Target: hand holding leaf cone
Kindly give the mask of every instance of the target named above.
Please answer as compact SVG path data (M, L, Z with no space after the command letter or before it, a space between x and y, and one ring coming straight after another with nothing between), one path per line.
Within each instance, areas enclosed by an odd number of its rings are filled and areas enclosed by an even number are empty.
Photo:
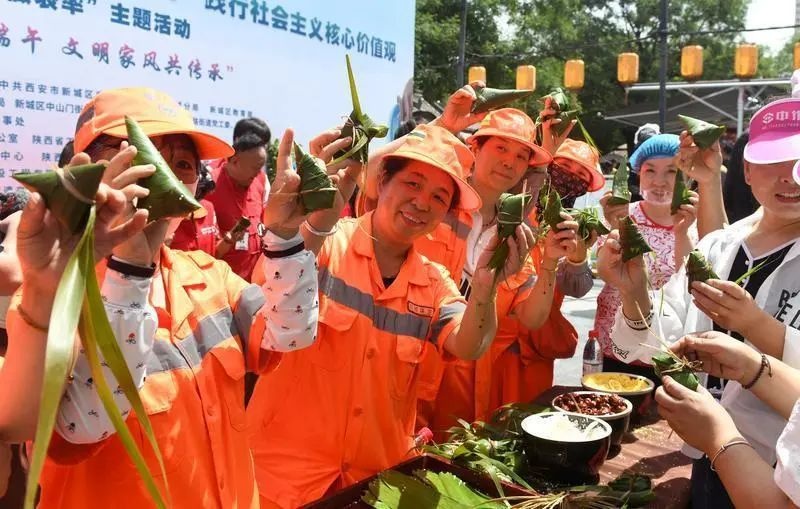
M183 217L202 207L188 189L175 175L156 147L134 119L127 117L125 119L129 142L137 148L137 153L132 165L141 165L152 164L155 168L155 172L150 176L140 181L140 185L150 190L149 195L138 200L137 208L149 210L148 222L152 222L164 218Z
M520 99L527 97L533 94L534 90L499 89L484 87L477 87L471 86L477 96L472 107L472 113L477 114L500 108Z
M620 164L615 171L613 178L612 189L612 194L608 201L608 205L620 205L630 203L631 195L628 184L629 174L629 169L627 165L627 157L624 157Z
M632 220L630 216L626 216L620 220L619 231L619 240L621 248L622 258L622 262L626 262L645 253L652 252L652 248L647 243L639 231L636 225Z
M318 160L306 152L295 142L294 147L294 155L298 173L301 179L300 190L300 200L305 213L333 208L338 191L327 174L325 167L320 164Z
M679 210L681 205L687 204L691 204L690 197L690 192L686 185L683 173L681 170L677 170L674 184L671 205L670 210L672 215L676 215Z
M699 250L693 250L689 253L686 265L686 271L688 282L688 290L691 291L693 281L698 281L705 282L710 279L719 279L719 276L715 272L707 260Z
M94 198L103 176L106 164L88 164L72 167L60 168L42 173L17 173L12 177L32 192L38 192L43 198L47 207L55 216L71 233L76 234L83 231L87 222Z
M539 100L544 104L547 98L550 98L550 107L557 111L557 118L562 121L553 125L552 128L559 136L563 134L570 125L571 121L577 119L581 110L569 94L560 88L557 88ZM594 145L588 138L587 143Z
M388 126L378 124L362 111L349 56L346 54L346 60L353 110L341 130L340 139L352 137L352 144L350 148L339 152L334 155L334 160L329 164L336 164L347 159L357 159L363 164L368 163L369 141L375 138L384 138L388 133Z
M727 127L713 124L694 118L682 115L678 115L679 120L683 123L689 133L692 137L696 146L702 149L708 148L722 136Z

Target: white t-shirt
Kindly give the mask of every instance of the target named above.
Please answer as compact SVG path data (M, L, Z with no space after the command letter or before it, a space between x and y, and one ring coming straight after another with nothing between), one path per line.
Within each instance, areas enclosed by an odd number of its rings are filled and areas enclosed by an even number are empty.
M774 477L776 483L792 501L796 505L800 506L800 399L795 405L787 425L780 436L776 444L777 462Z

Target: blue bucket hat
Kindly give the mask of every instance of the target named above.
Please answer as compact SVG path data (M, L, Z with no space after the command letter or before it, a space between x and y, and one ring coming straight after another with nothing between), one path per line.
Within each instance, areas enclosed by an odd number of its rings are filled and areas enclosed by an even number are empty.
M633 153L630 159L630 163L634 173L638 173L643 163L649 159L674 157L679 152L679 136L672 134L660 134L651 137L642 143Z

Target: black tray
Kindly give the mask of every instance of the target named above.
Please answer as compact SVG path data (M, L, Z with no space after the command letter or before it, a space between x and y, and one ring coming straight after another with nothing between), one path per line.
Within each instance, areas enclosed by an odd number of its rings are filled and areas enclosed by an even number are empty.
M491 497L496 497L500 496L491 478L467 468L454 464L442 457L424 454L392 467L392 469L411 476L414 470L425 469L435 472L448 472L454 474L472 487ZM375 475L329 496L310 503L304 506L303 509L354 509L358 508L371 509L369 505L361 501L361 497L368 488L369 483L378 476ZM536 494L516 485L505 483L501 483L505 496L523 496Z

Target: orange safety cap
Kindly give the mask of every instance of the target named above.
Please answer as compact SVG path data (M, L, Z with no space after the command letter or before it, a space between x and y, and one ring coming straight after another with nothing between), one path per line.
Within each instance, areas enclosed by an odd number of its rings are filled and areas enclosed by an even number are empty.
M201 131L196 128L191 114L168 95L152 88L138 87L105 90L96 95L92 100L85 104L77 121L74 143L76 153L84 151L99 135L106 134L119 138L128 139L124 117L128 116L136 120L149 137L172 134L184 134L189 136L194 143L201 159L205 160L229 157L234 154L234 150L228 143L213 135Z
M561 144L553 158L553 162L558 164L560 160L567 160L578 164L589 173L588 191L596 191L603 188L605 184L605 179L600 169L598 151L587 143L581 141L573 140L568 138ZM569 171L571 168L567 166L559 165L564 169ZM583 177L586 175L579 175L578 176Z
M466 181L464 177L470 170L474 162L474 157L471 151L461 141L448 131L440 127L424 124L417 127L404 138L404 143L395 151L385 156L385 158L402 158L422 162L445 172L454 180L459 189L460 201L455 207L466 211L479 210L482 203L478 194Z
M497 136L513 140L531 148L532 152L529 164L533 166L545 166L552 161L552 155L542 147L536 144L536 127L532 119L526 114L520 110L512 108L503 108L491 112L481 121L478 131L467 139L467 143L475 149L479 137Z

